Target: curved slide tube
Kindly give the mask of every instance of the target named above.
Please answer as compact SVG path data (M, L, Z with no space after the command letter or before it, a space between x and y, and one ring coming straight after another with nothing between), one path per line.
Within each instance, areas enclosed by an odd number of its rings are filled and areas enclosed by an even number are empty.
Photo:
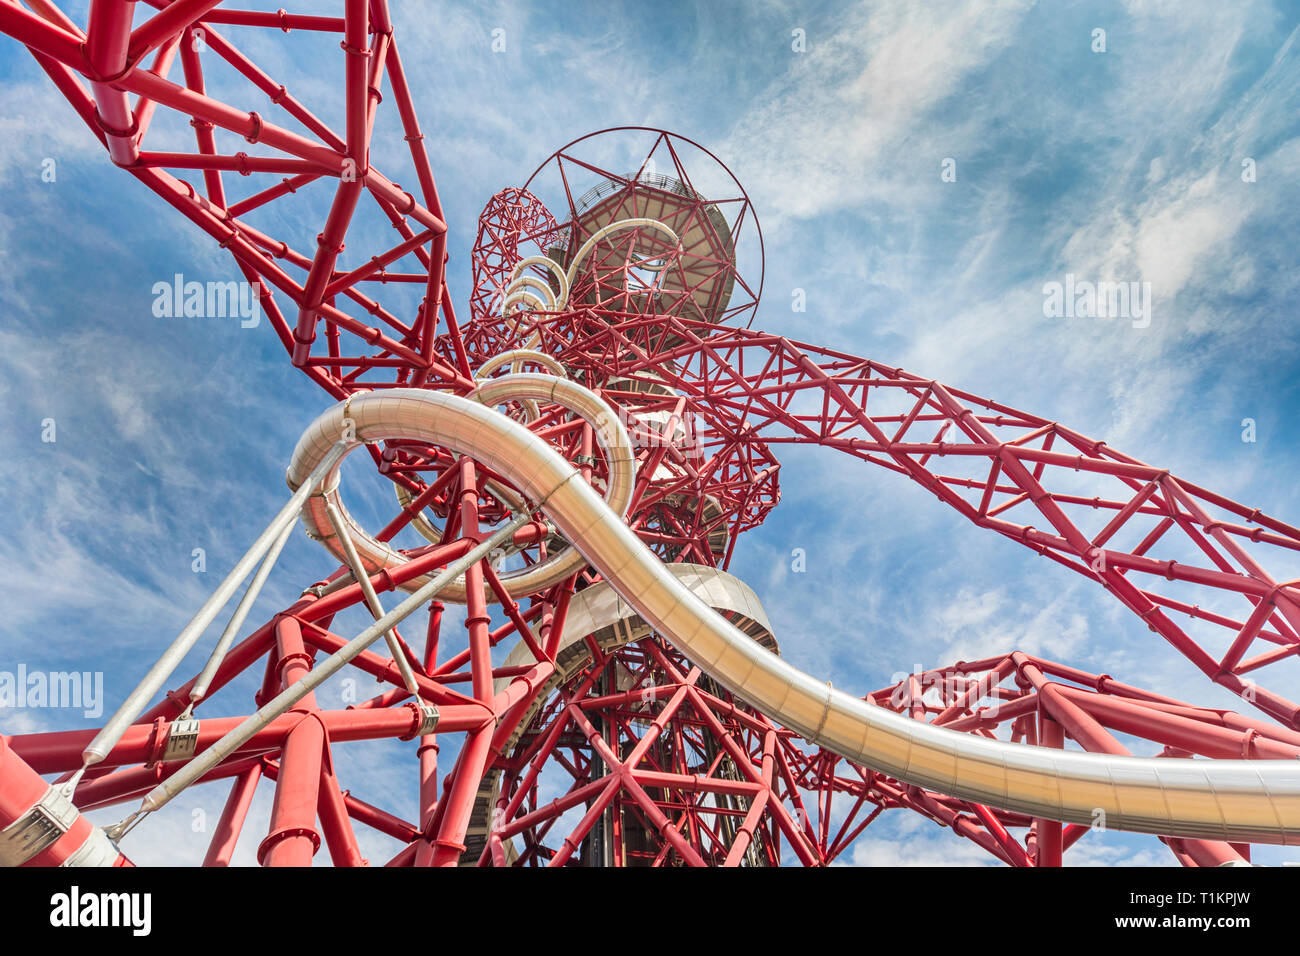
M515 373L519 373L525 363L531 363L547 369L549 373L562 377L567 377L567 372L559 362L548 354L526 349L516 349L501 353L483 364L475 373L476 380L485 380L506 364L511 364ZM442 543L441 533L421 512L411 516L411 525L422 537L434 544ZM517 510L523 505L514 494L494 481L485 482L484 489L510 510ZM402 484L394 484L395 495L403 508L409 508L416 496ZM529 422L537 420L539 413L536 402L525 398L521 403L525 410Z
M563 631L556 653L556 671L544 684L526 716L519 721L513 735L502 748L507 753L523 734L533 716L543 705L549 691L565 683L592 662L588 637L606 653L652 635L653 628L628 601L605 580L574 594L570 602ZM775 652L777 645L761 601L745 582L719 569L695 564L674 563L664 565L681 586L688 589L747 635L750 639ZM510 652L501 666L506 669L529 666L535 661L532 652L522 640ZM496 679L495 689L498 694L508 686L512 677Z
M501 312L510 330L518 332L518 324L512 317L512 307L521 305L536 311L559 311L568 307L569 292L581 265L598 243L615 233L634 228L647 228L659 232L674 247L673 252L681 252L681 240L675 231L660 221L646 218L629 218L608 223L590 236L578 250L567 270L547 256L529 256L517 263L511 273L511 280L502 292ZM659 272L668 267L672 253L648 256L638 261L633 265L646 271ZM522 274L528 265L548 269L557 280L558 295L551 289L549 284L534 276ZM540 341L540 333L535 331L524 344L524 349L534 349ZM655 265L657 259L665 260ZM537 292L528 292L529 287Z
M491 407L511 401L528 400L563 406L592 425L596 442L605 454L609 475L604 502L620 523L630 503L635 481L635 451L624 426L597 395L572 381L554 375L523 373L485 380L466 398L456 402L479 408L491 422L510 421ZM428 411L396 401L393 396L441 394L419 390L399 389L355 396L322 415L301 438L293 454L287 474L288 485L296 491L324 459L349 423L358 444L396 438L421 441L473 454L438 428ZM321 480L322 491L308 498L301 515L308 533L322 542L344 564L348 558L330 520L329 509L336 509L341 528L352 543L364 568L373 571L406 563L406 556L368 534L350 515L339 498L338 481L341 459ZM566 546L535 565L502 574L499 580L513 599L553 587L586 564L582 552ZM463 576L444 589L438 598L449 603L465 603L466 588ZM433 577L427 574L402 584L404 590L414 593ZM484 594L490 603L498 598L489 588Z
M484 405L448 394L414 389L397 389L351 399L351 413L375 431L395 432L468 454L511 482L533 501L546 500L545 512L576 549L649 624L732 693L811 742L905 782L1028 815L1091 824L1102 811L1107 828L1195 838L1294 845L1300 843L1300 761L1153 759L1071 752L984 739L933 726L867 703L801 672L736 628L681 582L586 481L573 480L576 470L541 438ZM294 454L295 463L323 456L337 438L342 404L324 414L305 434Z

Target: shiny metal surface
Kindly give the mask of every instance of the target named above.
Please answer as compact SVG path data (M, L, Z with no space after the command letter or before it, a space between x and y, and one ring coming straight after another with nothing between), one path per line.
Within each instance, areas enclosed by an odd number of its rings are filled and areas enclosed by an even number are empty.
M556 655L556 671L543 687L532 710L540 708L549 689L564 683L589 662L591 655L585 639L591 637L602 650L609 651L649 636L655 628L608 582L601 582L575 594L571 600ZM707 566L679 563L665 566L677 580L754 641L776 653L777 647L766 613L759 598L745 582L723 571ZM531 664L535 659L529 647L522 641L511 650L502 666L508 668ZM499 678L494 687L499 694L510 682L511 678ZM520 721L515 737L522 733L528 722L528 717Z
M482 410L482 421L471 424L454 417L430 415L425 398L435 394L421 390L397 389L356 396L324 413L305 432L294 451L286 478L293 489L317 466L344 428L345 418L353 421L356 448L362 443L401 438L462 450L449 439L463 440L467 428L478 442L493 442L492 431L502 423L521 427L490 407L510 401L539 401L565 407L592 425L596 442L604 455L609 475L604 501L620 522L626 513L635 482L635 453L624 425L602 400L582 386L554 375L523 373L486 380L466 399L457 399L457 407L468 404ZM330 522L329 507L337 508L340 525L368 571L399 566L407 559L389 545L376 540L352 518L338 496L338 474L341 462L334 465L321 483L323 491L309 498L301 513L307 530L345 564L348 556ZM569 547L550 554L544 562L500 574L501 583L513 598L553 586L586 564L580 551ZM452 603L465 603L465 584L462 577L447 587L439 599ZM410 593L416 591L430 578L426 574L401 586ZM442 427L441 417L457 427L455 432ZM528 470L524 463L514 463L513 470ZM488 589L487 600L496 601L496 594Z
M1152 759L1071 752L984 739L932 726L865 702L801 672L761 646L714 611L645 546L590 485L574 478L575 470L537 435L481 404L446 394L415 390L394 390L352 400L352 413L377 433L394 430L469 454L512 482L533 501L546 500L545 511L565 536L644 620L731 692L814 743L908 783L1029 815L1090 824L1101 818L1107 828L1207 839L1300 844L1300 761ZM305 474L337 435L337 408L314 424L300 443L293 466Z

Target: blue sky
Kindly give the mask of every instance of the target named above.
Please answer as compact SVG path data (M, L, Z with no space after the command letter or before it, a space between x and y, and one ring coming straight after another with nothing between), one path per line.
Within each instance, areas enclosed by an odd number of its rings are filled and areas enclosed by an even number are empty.
M451 233L450 281L462 313L469 293L468 254L479 209L499 187L518 184L555 148L591 130L614 125L664 126L712 149L732 170L753 199L766 239L767 283L755 326L874 358L1056 420L1295 524L1300 518L1296 309L1300 239L1300 8L1293 4L1134 1L1126 3L657 4L655 13L614 3L394 5L397 35L416 96ZM0 420L0 667L105 670L110 708L182 625L284 497L283 470L297 434L326 404L324 393L291 367L266 323L249 331L231 320L154 318L151 287L178 272L197 280L237 278L227 256L111 163L21 49L0 43L0 391L9 413ZM731 569L759 590L787 657L806 670L864 694L899 672L1017 647L1203 704L1234 705L1095 585L972 527L902 478L818 450L781 448L783 505L739 546ZM1152 283L1152 325L1043 317L1043 286L1067 275ZM860 863L983 862L982 852L925 822L890 813L870 828L850 859ZM342 56L334 42L284 49L259 36L248 51L333 124ZM414 784L390 782L410 746L347 750L344 784L412 808ZM271 613L332 568L319 547L296 535L255 616ZM189 823L194 808L217 813L223 793L206 790L138 837L138 854L203 853ZM1080 863L1168 862L1151 838L1093 834L1075 852ZM4 715L7 732L90 725L74 712L25 711ZM296 226L307 238L320 228L322 200L306 197ZM376 165L401 169L398 139L376 144ZM1278 691L1300 697L1300 667L1273 677ZM156 149L190 131L158 121ZM807 551L808 573L790 573L794 547ZM190 571L195 547L206 549L208 574ZM56 419L57 442L39 440L44 418ZM1257 422L1257 442L1241 441L1243 418ZM806 291L807 312L791 311L793 289ZM956 160L956 182L941 181L943 159ZM492 30L505 29L506 51L491 52ZM56 182L41 181L44 159L56 160ZM1106 30L1106 52L1092 51L1094 29ZM792 30L805 31L805 51L792 50ZM1242 181L1243 160L1254 160L1255 182Z

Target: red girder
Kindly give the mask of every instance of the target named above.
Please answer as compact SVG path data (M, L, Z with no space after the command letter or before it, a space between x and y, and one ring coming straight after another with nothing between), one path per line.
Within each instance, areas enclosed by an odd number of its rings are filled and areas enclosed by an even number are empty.
M629 522L667 560L727 566L740 533L759 524L779 500L777 444L825 445L911 478L968 519L1098 581L1204 673L1283 725L1193 706L1018 652L917 675L870 696L880 705L956 730L1031 744L1126 754L1115 733L1148 741L1167 755L1256 758L1300 756L1300 706L1255 680L1300 653L1300 581L1282 581L1267 566L1300 550L1299 530L1049 421L887 365L740 327L760 297L736 267L735 238L755 220L747 198L697 195L677 138L656 131L647 160L663 149L673 176L601 169L579 156L582 139L556 152L522 188L499 192L478 224L470 326L460 329L445 282L447 228L385 0L344 0L342 17L219 9L219 0L145 0L156 11L136 22L136 2L93 0L84 30L50 3L0 0L0 30L24 43L112 159L231 252L293 362L336 399L366 388L424 386L469 391L476 367L503 350L532 342L626 413L641 465ZM423 724L393 660L367 651L352 666L386 684L382 693L345 711L324 710L309 696L206 776L233 784L204 862L229 864L259 779L274 781L277 800L258 857L267 864L306 864L323 842L337 865L362 865L353 821L406 844L389 864L561 865L575 861L655 865L831 863L886 809L905 808L952 829L1011 866L1056 865L1089 828L1030 819L901 783L808 746L728 695L656 637L606 652L589 639L590 663L544 698L573 591L594 583L590 571L515 606L487 561L470 568L465 643L452 647L433 602L420 655L405 644L422 698L440 707L437 732L421 735L419 819L407 822L344 791L333 770L332 744L416 736ZM408 552L410 563L371 576L381 595L464 554L505 509L481 489L498 475L444 450L397 442L371 451L381 472L415 496L379 535L390 541L419 514L443 521L440 543ZM365 600L358 584L323 590L343 569L234 647L216 674L209 697L242 673L262 671L260 704L347 641L330 630L334 615ZM224 27L338 37L345 125L340 135L223 36ZM651 231L630 231L594 251L576 278L568 307L500 319L500 294L522 254L558 250L566 265L593 230L595 210L636 217L652 210L689 241L672 251ZM185 708L193 680L155 705L76 787L79 807L105 807L138 798L180 765L161 763L170 726ZM90 731L5 737L5 758L46 774L76 771ZM409 149L419 200L369 164L384 88ZM291 217L300 194L333 179L333 194L314 248L301 251L257 225ZM361 209L387 220L398 239L343 268L338 258ZM591 429L545 408L532 427L572 458L591 454ZM194 152L147 150L144 142L161 108L190 121ZM1248 848L1209 841L1165 840L1182 864L1212 864L1248 858ZM535 196L543 169L556 172L567 212L560 224ZM492 649L506 639L522 641L532 656L525 666L493 667ZM251 97L234 106L207 95L215 66ZM438 780L438 735L463 735L454 768ZM202 752L243 718L205 718L198 739ZM377 296L414 284L424 288L416 314ZM547 529L537 522L518 532L516 545L544 553ZM561 796L539 805L542 773L567 777ZM493 629L483 583L502 601L504 622ZM637 260L663 254L669 267L647 278ZM576 198L570 180L596 175L599 188ZM237 199L230 173L252 181ZM586 460L582 472L599 483L603 472ZM481 790L500 783L490 807Z
M1254 554L1279 560L1300 549L1300 530L1115 450L1062 425L880 363L751 330L724 328L669 316L630 318L616 325L592 323L581 313L539 319L542 347L597 379L654 376L687 397L707 432L715 424L741 430L754 445L815 444L833 448L912 478L976 525L1001 534L1099 582L1214 681L1291 728L1300 727L1300 705L1248 677L1300 652L1300 581L1277 581ZM1248 603L1239 618L1204 609L1216 596L1237 594ZM1160 577L1204 596L1187 601L1156 587ZM647 333L681 343L661 351L648 344ZM1204 622L1208 640L1196 641L1187 632L1192 622ZM1096 494L1081 494L1066 484L1089 479ZM1043 531L1026 522L1031 511L1051 528ZM1182 627L1166 611L1188 618ZM1053 450L1058 440L1072 451ZM1024 517L1006 517L1016 507Z
M445 285L446 225L384 0L347 0L342 19L214 10L212 0L148 0L162 11L131 32L135 3L96 0L84 33L50 4L41 3L34 14L12 0L0 1L0 29L24 43L109 151L112 159L231 251L293 361L336 398L359 386L365 373L400 363L399 380L412 385L434 379L461 389L469 388L467 369L435 360L431 352L440 314L453 341L460 333ZM346 131L338 135L224 37L216 25L279 31L301 30L342 34ZM333 202L313 250L302 252L259 229L248 216L291 201L294 194L320 179L337 180ZM419 200L369 165L370 144L384 83L400 117L420 195ZM375 251L363 266L341 273L335 266L362 194L368 196L401 237L397 245ZM252 107L227 105L208 96L199 50L211 50L225 70L246 82L249 97L270 96L272 107L312 135L304 136L263 117ZM150 152L143 149L151 118L160 107L182 115L196 129L194 153ZM414 323L403 323L365 288L380 282L424 284L424 302ZM234 202L227 198L227 172L237 172L243 178L282 174L288 177ZM214 130L235 134L269 154L220 153ZM273 289L283 293L298 311L291 325L275 302ZM166 78L178 51L184 72L182 85ZM202 189L167 170L202 172ZM314 347L322 319L327 329L327 354ZM410 260L417 271L392 273L387 267ZM277 259L302 272L298 279L276 263ZM362 317L343 310L336 300L346 300ZM126 99L130 93L140 98L133 112Z

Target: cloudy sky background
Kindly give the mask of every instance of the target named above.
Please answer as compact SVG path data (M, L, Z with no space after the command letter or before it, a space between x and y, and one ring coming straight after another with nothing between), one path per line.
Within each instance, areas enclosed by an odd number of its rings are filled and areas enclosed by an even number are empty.
M667 127L713 149L747 189L763 225L768 273L756 327L874 358L1059 421L1286 521L1300 520L1296 306L1300 212L1300 10L1293 4L1152 1L1120 3L659 4L655 12L611 3L394 5L397 30L452 234L450 280L462 313L469 293L468 254L481 205L502 186L519 184L553 149L593 129L623 124ZM291 367L267 323L248 331L233 320L154 318L154 282L238 278L226 254L111 163L21 48L1 43L0 64L0 394L9 413L0 419L0 668L104 670L110 711L284 499L283 470L297 434L328 402L319 389ZM739 546L732 570L760 591L788 659L859 694L887 684L894 673L1019 648L1203 704L1236 705L1096 586L972 526L903 479L823 451L781 448L783 505ZM292 40L225 32L337 129L342 55L335 40ZM1044 318L1042 286L1066 276L1152 283L1152 325ZM851 856L859 864L987 863L979 849L922 820L890 813L870 828ZM344 785L414 816L414 792L412 744L339 748ZM193 811L218 814L225 787L205 788L132 835L126 849L142 860L203 855ZM318 546L296 535L255 614L265 618L333 568ZM1151 838L1091 833L1070 855L1080 864L1167 863L1171 857ZM97 724L75 712L22 710L1 715L7 733ZM304 196L300 217L279 223L309 245L327 200ZM151 149L189 148L188 126L158 120ZM400 138L377 141L373 161L403 183ZM1300 696L1300 668L1273 672L1275 690ZM393 852L379 837L363 849L377 863ZM259 796L250 829L267 819L270 790ZM791 574L789 554L804 548L809 572ZM191 572L191 551L205 548L208 573ZM957 182L940 180L943 159L956 159ZM39 440L45 418L57 421L57 442ZM1243 418L1256 420L1257 442L1241 441ZM1264 850L1263 862L1296 859L1294 851ZM807 312L791 310L793 289L806 291ZM1106 30L1106 52L1092 52L1094 28ZM56 182L41 181L43 160L55 160ZM264 96L236 100L269 116ZM491 52L494 29L505 30L506 51ZM251 862L256 840L243 841L238 860ZM805 31L805 51L792 50L792 30ZM1245 159L1255 161L1256 182L1241 179Z

